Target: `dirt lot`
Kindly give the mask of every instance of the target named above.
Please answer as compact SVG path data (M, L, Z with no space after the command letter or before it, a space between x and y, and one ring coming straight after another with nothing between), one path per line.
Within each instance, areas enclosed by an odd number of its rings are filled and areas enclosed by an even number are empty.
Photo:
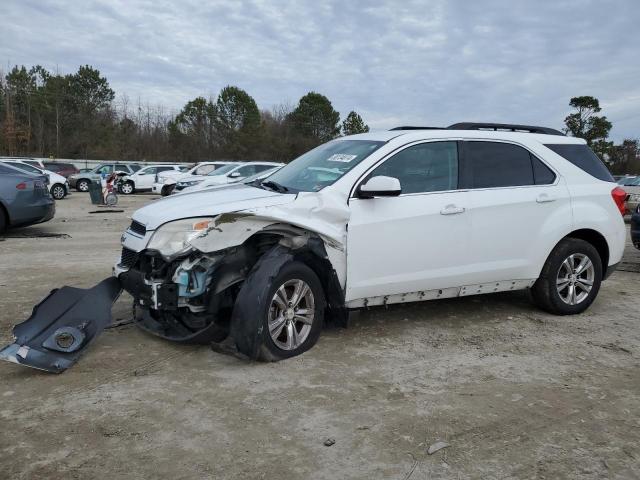
M254 364L201 347L175 345L146 335L130 325L107 330L74 368L58 376L2 362L0 366L0 477L9 479L130 478L334 479L543 478L640 478L640 273L640 254L629 246L623 268L604 284L597 302L584 315L562 318L544 314L529 305L526 291L366 310L350 328L326 330L317 346L303 356L275 364ZM28 317L31 309L51 289L65 284L88 287L107 277L120 249L119 238L134 210L155 196L121 197L124 213L92 213L87 195L77 193L58 204L57 217L49 223L11 232L0 244L0 342L9 343L12 325ZM114 310L115 320L128 320L130 299L122 297ZM440 439L451 446L428 456L428 447ZM69 238L19 238L43 233L69 234ZM333 446L323 445L327 438L336 439Z

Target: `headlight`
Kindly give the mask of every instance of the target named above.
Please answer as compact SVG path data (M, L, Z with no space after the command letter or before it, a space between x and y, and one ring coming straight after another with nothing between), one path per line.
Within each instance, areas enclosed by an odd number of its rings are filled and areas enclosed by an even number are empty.
M633 194L629 195L629 200L632 201L636 201L636 202L640 201L640 194Z
M205 217L203 218L191 218L170 222L160 227L153 235L149 243L147 248L157 250L164 256L171 256L189 248L189 241L195 238L208 228L210 224L215 218Z
M204 180L192 180L194 181L179 182L178 185L182 187L193 186L198 184L202 182Z

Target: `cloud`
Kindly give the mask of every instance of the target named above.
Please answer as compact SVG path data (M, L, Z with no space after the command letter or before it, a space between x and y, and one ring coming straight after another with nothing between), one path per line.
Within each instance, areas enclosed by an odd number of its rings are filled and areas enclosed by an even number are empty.
M294 103L310 89L327 95L344 117L352 108L358 110L373 128L388 128L401 124L446 125L459 121L490 121L540 124L561 128L571 96L590 95L598 97L614 127L613 138L640 137L640 64L636 60L639 43L640 4L635 0L602 1L446 1L362 2L194 1L123 1L4 0L0 59L7 64L39 65L69 73L84 63L99 68L119 94L176 109L195 96L214 96L227 84L237 85L251 93L263 109L284 102Z

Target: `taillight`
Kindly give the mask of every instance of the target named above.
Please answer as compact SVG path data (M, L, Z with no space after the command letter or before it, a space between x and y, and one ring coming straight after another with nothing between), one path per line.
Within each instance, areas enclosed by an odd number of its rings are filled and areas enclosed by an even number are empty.
M16 189L21 190L26 190L27 186L28 185L24 182L22 182L16 185Z
M611 195L615 203L622 215L625 215L626 211L626 207L625 203L627 196L627 192L620 187L616 187L611 191Z

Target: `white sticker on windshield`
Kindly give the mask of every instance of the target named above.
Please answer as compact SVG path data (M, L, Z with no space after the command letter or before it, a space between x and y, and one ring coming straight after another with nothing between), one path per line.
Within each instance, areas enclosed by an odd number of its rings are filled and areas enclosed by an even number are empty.
M351 161L357 157L357 155L341 154L335 154L331 156L326 160L329 161L347 163L351 162Z

